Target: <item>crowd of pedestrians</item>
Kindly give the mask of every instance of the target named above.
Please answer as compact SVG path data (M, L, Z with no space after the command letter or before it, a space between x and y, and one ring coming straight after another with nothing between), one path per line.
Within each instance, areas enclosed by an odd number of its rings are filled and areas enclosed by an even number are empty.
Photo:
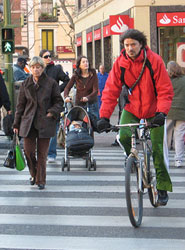
M134 29L130 29L121 35L120 40L123 46L120 55L114 63L111 71L107 73L103 64L99 65L98 73L91 66L86 56L78 56L76 63L76 68L70 79L67 73L65 73L61 65L57 65L52 61L50 51L46 50L42 50L39 55L32 58L29 63L30 74L24 71L27 61L23 56L18 57L17 62L13 67L14 81L23 81L20 87L18 97L13 127L15 133L24 138L24 151L30 173L30 185L38 184L39 189L44 189L46 182L46 163L55 163L57 155L57 135L61 113L64 109L64 103L71 102L70 91L75 85L76 93L74 105L78 105L88 110L92 123L96 120L97 124L96 129L99 133L105 129L110 127L110 117L119 100L124 101L124 107L120 107L119 121L121 124L138 122L141 119L146 118L147 120L159 125L159 127L151 129L151 139L153 147L153 158L156 171L158 195L158 203L161 205L166 205L168 201L168 191L172 192L172 183L168 172L169 164L164 145L168 145L168 148L174 147L175 151L175 167L182 167L183 163L184 149L185 121L185 76L181 67L175 61L170 61L167 65L167 71L160 56L153 52L147 45L146 35L139 31ZM3 104L7 112L11 112L10 102L4 81L0 74L0 108ZM130 152L131 142L131 131L127 128L120 128L120 141L123 146L128 156ZM62 92L64 92L64 101L61 96ZM128 89L132 92L128 95Z

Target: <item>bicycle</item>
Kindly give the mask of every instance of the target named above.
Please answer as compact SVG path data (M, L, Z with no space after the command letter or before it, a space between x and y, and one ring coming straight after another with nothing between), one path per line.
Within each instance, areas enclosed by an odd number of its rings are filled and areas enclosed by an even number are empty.
M136 123L126 124L111 126L110 130L114 131L123 127L129 127L132 133L131 138L131 150L129 155L125 163L125 191L127 208L129 217L131 223L134 227L138 227L142 224L143 210L143 194L145 194L145 189L147 189L149 197L150 202L153 207L158 207L157 200L156 175L155 170L153 165L151 165L150 160L152 152L152 148L150 142L150 130L151 124L149 124L145 121L144 123ZM142 152L143 158L140 156L138 146L141 142L142 146ZM136 138L136 129L139 129L140 135L138 141ZM119 134L117 139L122 149L124 149L119 140ZM136 143L139 142L139 144Z

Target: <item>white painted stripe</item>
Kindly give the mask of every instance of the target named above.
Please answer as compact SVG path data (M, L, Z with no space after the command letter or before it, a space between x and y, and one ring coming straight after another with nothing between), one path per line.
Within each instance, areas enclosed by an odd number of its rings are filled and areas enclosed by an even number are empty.
M90 216L84 215L45 215L11 214L0 214L0 224L23 225L49 225L72 226L86 226L117 227L130 227L130 222L128 216L102 216L88 215ZM165 228L171 228L173 224L173 228L185 228L185 218L181 217L151 217L145 216L143 218L142 227L149 227L156 228L154 227Z
M53 193L60 192L81 192L85 193L92 192L97 192L116 193L123 193L125 188L123 187L125 186L110 186L112 185L106 186L100 186L96 185L96 186L76 185L69 186L61 185L60 186L52 185L54 186L48 185L47 184L46 188L48 192L55 192ZM38 191L39 193L39 190L36 185L34 188L30 186L20 185L0 185L0 191L2 192L6 190L6 191L17 192L34 192L34 193Z
M58 250L104 250L102 249L111 250L145 250L149 249L152 250L161 249L161 245L163 250L172 250L176 249L180 250L184 250L185 240L173 239L153 239L141 238L143 239L137 238L118 238L96 237L67 237L61 236L63 237L53 236L39 236L13 235L5 235L1 234L0 237L0 247L3 248L27 249L27 250L31 249Z
M110 160L108 163L108 164L104 162L99 163L98 161L97 165L97 169L96 172L101 173L105 173L103 172L110 173L115 173L119 172L123 174L125 173L124 166L123 168L123 163L121 164L118 162L113 163L115 164L110 164ZM57 163L59 164L48 164L47 167L47 172L58 172L62 174L60 162ZM85 162L83 162L79 164L71 162L71 170L74 171L86 171L86 169L84 163ZM180 174L185 174L185 168L170 168L170 174L177 174L182 175ZM0 173L3 172L7 172L14 171L16 172L16 170L12 170L7 168L1 167L0 168ZM27 167L23 172L29 174L28 169ZM114 168L107 167L105 166L109 166L112 165L112 167L116 166L118 167ZM16 173L18 174L20 173L18 172ZM91 172L92 171L88 172L91 173Z
M94 192L117 193L125 193L125 188L124 184L119 186L118 185L114 186L110 185L105 186L101 185L46 185L46 191L49 192L53 193L64 192L70 192L74 193L78 192L85 193ZM0 185L0 192L5 192L3 191L9 192L7 191L16 192L40 192L36 185L33 187L29 185ZM173 194L184 194L184 187L173 187ZM145 194L147 193L147 189L145 189Z
M95 198L89 199L91 198L53 198L33 197L35 198L29 197L0 197L0 202L1 206L17 206L42 207L46 206L59 207L103 207L126 208L126 201L123 197L123 199L113 199ZM168 208L172 209L183 208L185 207L185 200L179 200L169 199L169 201L166 207L161 207L156 209L163 209ZM144 199L144 208L149 208L154 209L151 205L149 200L148 199ZM45 191L41 191L39 192L43 192Z
M66 181L70 180L71 181L110 181L123 181L125 180L125 176L97 176L94 171L90 171L88 176L86 176L82 174L77 176L71 175L62 175L62 173L60 177L60 175L47 175L46 178L47 180ZM3 180L28 180L29 177L26 175L7 175L3 174L5 175L0 175L0 181ZM185 178L180 176L179 177L175 176L171 176L172 183L173 182L184 182L184 180Z

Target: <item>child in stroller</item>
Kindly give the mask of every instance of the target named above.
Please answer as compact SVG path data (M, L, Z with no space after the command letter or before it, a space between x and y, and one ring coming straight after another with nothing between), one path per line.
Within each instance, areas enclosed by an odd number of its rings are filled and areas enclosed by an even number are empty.
M90 119L86 110L80 106L76 106L72 108L71 109L67 115L66 115L64 124L65 130L65 136L66 140L65 147L65 157L62 158L62 170L63 172L66 167L69 172L70 170L70 159L73 158L80 158L84 159L86 163L86 167L90 170L92 169L96 170L96 161L93 159L92 154L92 147L94 146L93 129L92 130Z

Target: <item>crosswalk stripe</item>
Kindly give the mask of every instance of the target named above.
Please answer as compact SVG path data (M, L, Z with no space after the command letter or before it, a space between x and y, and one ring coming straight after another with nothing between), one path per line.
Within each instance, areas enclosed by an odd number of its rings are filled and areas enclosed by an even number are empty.
M129 216L99 216L71 215L31 215L13 214L15 215L9 214L0 214L0 224L11 224L16 225L20 224L33 225L49 225L72 226L88 226L120 227L129 227L130 223L128 217ZM179 217L170 217L170 222L168 217L154 217L146 216L143 223L142 227L171 227L171 226L181 228L185 228L185 218Z
M48 181L52 180L59 181L95 181L93 180L100 181L125 181L125 176L120 176L113 175L109 176L105 175L106 176L97 175L96 172L92 171L91 170L90 175L82 175L84 174L78 175L47 175L47 179ZM8 175L4 174L3 176L0 176L0 180L28 180L27 172L23 172L25 173L25 175L21 174L22 175ZM173 176L171 176L172 183L173 182L182 182L184 181L184 177L182 176L177 176L179 177Z
M5 243L7 248L11 248L16 246L16 248L21 249L27 250L31 249L40 249L53 250L57 249L61 250L100 250L104 249L109 250L122 250L125 245L127 250L136 250L134 249L141 250L148 249L148 246L152 250L161 249L161 245L163 250L172 250L177 249L184 250L185 240L167 239L154 239L140 238L142 239L136 238L115 238L99 237L101 238L95 237L70 237L62 236L64 237L50 236L51 237L45 236L37 236L15 235L10 236L8 235L0 235L0 247L4 247ZM38 244L41 246L38 248Z
M0 197L1 206L36 206L41 207L45 206L52 207L103 207L125 208L126 208L126 203L125 199L114 199L108 198L110 199L100 198L55 198L51 197L47 198L39 197L31 197L27 198L23 197ZM169 209L184 208L185 206L185 200L181 200L169 199L168 205L167 208ZM147 197L144 201L144 208L149 208L153 209L153 208L150 203L150 202ZM36 192L40 192L38 191L36 190Z
M79 185L63 185L65 184L57 185L52 185L48 184L45 191L54 193L63 192L71 192L75 193L78 192L85 193L92 192L111 193L124 193L125 191L125 187L123 182L123 184L119 186L120 185L113 186L110 184L106 186L98 185L80 185L80 183L79 181ZM35 189L38 187L31 187L27 185L0 185L0 192L2 192L6 190L6 192L35 192L40 191ZM177 193L182 194L184 194L184 187L174 187L173 190L173 194ZM145 192L147 191L146 189Z

